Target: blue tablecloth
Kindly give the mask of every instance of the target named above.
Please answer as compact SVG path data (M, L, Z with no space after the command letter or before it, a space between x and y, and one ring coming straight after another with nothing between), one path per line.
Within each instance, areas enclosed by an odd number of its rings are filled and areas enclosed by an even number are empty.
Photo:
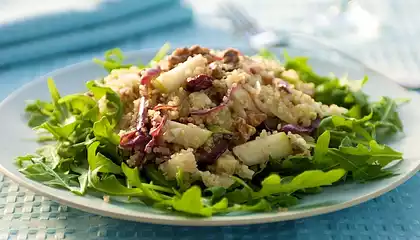
M75 209L60 205L20 187L7 178L0 174L0 239L192 239L268 239L286 239L290 240L301 239L361 240L406 239L420 239L420 179L419 174L400 187L378 198L357 206L334 213L293 221L249 226L221 227L178 227L154 225L117 220L83 212ZM51 58L46 58L35 62L28 62L24 64L0 71L0 98L4 98L13 90L37 76L67 65L101 55L107 46L90 51L73 53L67 53ZM171 42L175 45L200 44L213 45L217 39L217 45L238 45L238 41L228 35L193 26L169 30L152 36L139 38L134 37L115 44L125 50L131 50L147 47L157 47L167 41Z

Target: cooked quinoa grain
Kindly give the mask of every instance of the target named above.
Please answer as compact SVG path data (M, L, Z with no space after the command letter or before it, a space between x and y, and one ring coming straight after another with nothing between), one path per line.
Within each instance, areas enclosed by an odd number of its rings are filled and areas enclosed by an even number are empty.
M347 109L334 105L328 106L314 100L315 84L301 81L297 72L291 69L287 70L277 61L256 56L245 56L235 49L220 51L212 50L198 46L187 48L179 48L166 58L146 70L133 67L114 70L104 79L103 84L109 87L119 95L124 107L122 119L119 124L120 136L138 142L125 161L131 167L141 166L152 162L158 165L158 169L169 180L174 180L179 171L183 172L188 180L200 178L204 185L208 187L216 186L229 187L235 182L231 177L235 175L245 179L251 179L255 173L245 162L233 153L235 148L252 141L267 141L291 126L309 128L325 116L345 114ZM291 149L290 154L310 156L312 150L307 141L313 143L313 139L309 134L301 135L287 131L285 140ZM109 104L107 98L99 99L99 113L105 115ZM148 78L148 83L143 82Z

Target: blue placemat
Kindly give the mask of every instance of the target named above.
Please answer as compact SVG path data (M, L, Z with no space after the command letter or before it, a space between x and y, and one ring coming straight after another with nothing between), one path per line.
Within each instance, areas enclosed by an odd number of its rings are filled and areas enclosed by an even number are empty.
M420 195L420 174L414 177L405 184L387 194L363 204L337 212L299 220L257 225L228 227L178 227L148 224L117 220L83 212L75 209L60 205L26 190L0 175L0 239L146 239L188 239L192 240L199 239L207 240L226 239L244 239L251 240L258 239L319 240L369 240L420 239L420 206L417 199Z
M54 57L63 53L91 51L92 48L121 42L134 37L139 38L191 23L192 15L190 10L181 6L178 0L120 0L118 1L99 5L98 9L82 12L59 13L40 17L10 24L0 25L0 68L13 67L18 64L32 61L48 57Z
M88 28L111 23L116 21L120 21L134 16L143 15L150 11L154 11L179 1L169 0L139 1L135 0L119 0L110 2L108 1L101 2L89 9L64 11L42 14L30 17L22 18L18 20L6 22L1 25L0 46L14 45L20 43L42 39L51 38L51 36L76 31L82 28Z

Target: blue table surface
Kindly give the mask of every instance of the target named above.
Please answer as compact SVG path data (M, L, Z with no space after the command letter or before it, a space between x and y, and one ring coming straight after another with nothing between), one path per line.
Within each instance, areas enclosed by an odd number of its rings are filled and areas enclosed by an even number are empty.
M337 212L299 220L259 225L227 227L178 227L154 225L117 220L83 212L75 209L60 205L20 187L4 176L0 174L0 239L176 239L296 239L350 239L354 240L363 239L420 239L420 204L418 200L420 196L420 175L416 175L406 183L387 194L357 206ZM92 51L62 55L47 59L0 71L0 97L4 98L12 91L35 77L61 67L97 56L101 56L105 49L113 46L106 46L102 49L96 49ZM115 44L125 50L139 49L145 47L157 47L167 41L171 42L175 45L203 44L218 45L238 45L238 40L227 35L207 30L203 31L195 27L190 28L178 29L140 39L133 39Z

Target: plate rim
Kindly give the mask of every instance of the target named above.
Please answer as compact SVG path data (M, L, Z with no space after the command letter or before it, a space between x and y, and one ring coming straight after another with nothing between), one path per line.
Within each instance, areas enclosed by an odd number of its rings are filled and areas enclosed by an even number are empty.
M179 226L224 226L245 225L267 223L299 219L333 212L357 205L382 195L396 188L405 182L417 173L420 169L420 160L417 164L411 171L406 172L404 176L377 190L368 194L343 202L332 205L294 211L293 214L283 215L279 212L261 213L257 215L250 214L243 216L214 216L210 218L193 218L173 216L157 213L152 213L136 211L134 214L126 214L110 211L100 206L93 206L73 201L38 188L28 178L22 177L11 172L0 163L0 171L16 183L34 192L64 205L69 206L87 212L113 218L138 222ZM0 109L24 90L45 81L49 76L53 76L77 69L85 65L94 64L90 61L87 60L65 66L38 77L31 81L23 85L3 99L0 104ZM402 87L383 74L375 70L368 68L362 62L357 62L362 66L369 71L382 77L383 79L396 87L403 89L409 93L406 89ZM125 52L125 56L135 56L150 51L155 51L157 48L146 48L138 50ZM46 188L54 188L40 184ZM346 58L346 54L339 54Z

